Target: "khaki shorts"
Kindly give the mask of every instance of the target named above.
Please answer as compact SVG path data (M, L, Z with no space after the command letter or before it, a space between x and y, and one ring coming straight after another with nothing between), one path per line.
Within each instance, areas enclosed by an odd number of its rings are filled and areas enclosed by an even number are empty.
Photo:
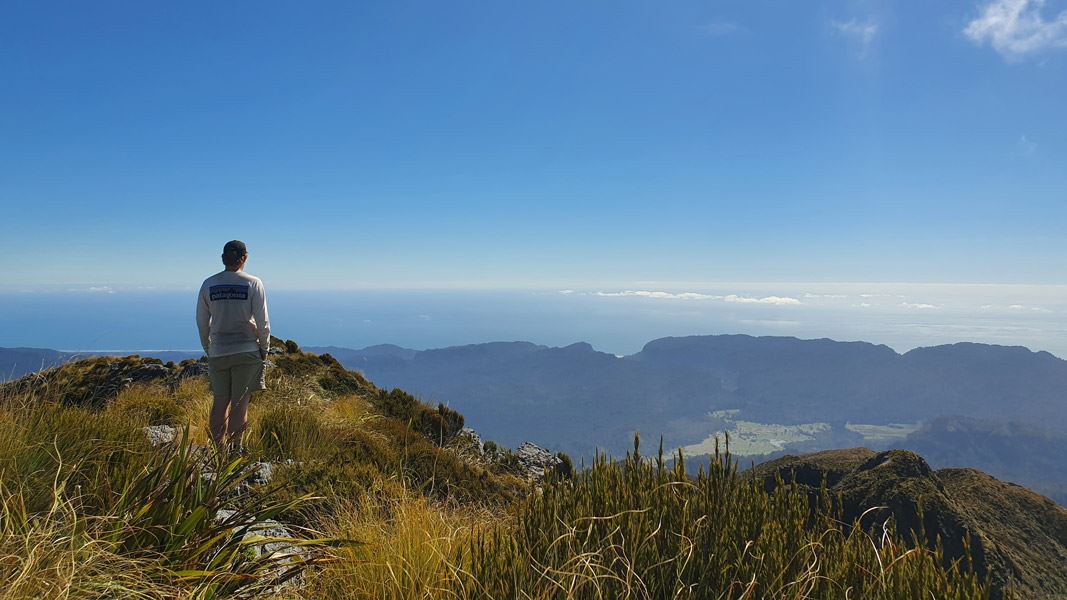
M258 352L247 352L216 357L209 357L208 362L210 383L213 394L217 397L227 396L231 399L238 399L252 392L265 389L265 374L264 363Z

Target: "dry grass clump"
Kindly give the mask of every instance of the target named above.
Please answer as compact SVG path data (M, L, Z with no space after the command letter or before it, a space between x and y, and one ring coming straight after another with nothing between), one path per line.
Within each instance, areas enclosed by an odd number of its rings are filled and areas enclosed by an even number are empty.
M460 570L467 561L471 542L481 533L494 526L502 518L499 513L483 506L448 507L419 496L404 494L393 498L347 506L341 511L328 531L332 536L357 538L361 544L339 551L335 560L311 578L305 591L306 597L357 599L430 599L456 597L471 597L464 588L464 577Z
M47 511L30 516L20 495L5 488L0 490L0 599L111 597L139 599L187 598L188 593L145 576L147 566L144 562L116 553L113 546L92 535L90 523L79 515L72 501L58 498Z

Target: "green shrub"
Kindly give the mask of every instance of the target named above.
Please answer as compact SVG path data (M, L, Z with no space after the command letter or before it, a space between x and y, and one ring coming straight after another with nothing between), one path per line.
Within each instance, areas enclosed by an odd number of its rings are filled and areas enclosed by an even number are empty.
M372 401L375 407L385 415L399 421L409 423L412 428L440 446L444 446L456 436L463 427L464 419L461 414L442 404L438 404L436 410L420 402L413 396L399 389L394 389L388 392L380 389Z

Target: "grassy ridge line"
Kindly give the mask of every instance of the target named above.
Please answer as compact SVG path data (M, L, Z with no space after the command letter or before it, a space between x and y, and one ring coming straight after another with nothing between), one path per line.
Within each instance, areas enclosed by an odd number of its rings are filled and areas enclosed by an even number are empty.
M304 536L359 540L356 546L317 549L319 561L296 585L271 592L279 597L334 598L840 598L981 598L989 594L970 574L941 564L938 550L909 550L892 531L876 538L837 522L833 510L823 507L812 516L805 496L784 486L771 495L736 476L726 455L697 477L633 455L618 464L601 460L573 479L555 482L530 495L519 480L469 459L447 434L457 420L400 392L383 392L326 358L294 351L276 358L269 391L253 401L248 443L252 457L278 461L276 488L253 490L249 497L293 509L269 512L270 518L305 527ZM173 455L148 448L141 428L150 424L182 424L192 443L203 443L210 396L203 379L191 378L172 385L132 386L106 402L73 407L63 401L63 387L54 380L44 391L10 393L0 401L0 481L4 511L0 518L0 597L131 597L162 598L267 593L275 583L268 569L249 575L249 563L239 551L215 567L218 579L179 577L173 565L185 560L184 571L225 552L177 542L192 513L226 494L185 494L188 506L156 513L171 519L153 521L152 536L144 536L145 522L127 519L169 497L144 484L144 473L168 472L186 488L200 480L191 460L176 468ZM119 523L138 544L118 544L90 522ZM172 554L152 547L153 539Z

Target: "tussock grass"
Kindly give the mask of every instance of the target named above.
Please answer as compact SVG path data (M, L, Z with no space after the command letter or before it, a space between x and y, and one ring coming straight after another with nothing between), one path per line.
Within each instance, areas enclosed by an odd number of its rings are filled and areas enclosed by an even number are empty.
M151 449L142 430L157 406L177 403L178 393L159 398L166 390L147 391L130 388L105 410L91 410L37 398L5 397L0 409L0 598L182 598L246 597L270 590L322 560L317 549L332 542L308 531L299 538L264 538L265 525L292 513L312 498L306 494L276 495L272 489L240 492L252 466L247 458L228 460L208 450L194 447L186 434L179 444ZM308 552L258 550L271 541L281 544L279 548L308 547Z
M359 537L361 545L342 550L335 560L310 580L306 593L310 597L357 599L388 599L392 600L464 597L464 579L460 570L467 561L469 546L478 533L492 527L502 516L486 507L447 507L418 496L404 494L396 498L350 506L341 511L329 532L338 537Z
M680 456L670 467L661 452L650 460L636 450L618 463L599 457L590 468L533 489L514 478L465 459L449 445L463 418L445 407L428 407L402 391L380 391L326 357L290 353L268 377L270 389L252 400L246 443L252 457L225 461L195 447L207 444L206 422L211 396L204 379L126 388L110 401L69 402L89 394L73 374L94 375L93 366L75 368L36 391L6 389L0 403L0 598L206 598L266 596L279 598L714 599L965 599L989 597L991 591L962 564L946 564L940 548L923 546L924 533L899 535L890 522L868 531L842 521L833 498L824 492L816 498L783 483L772 493L737 472L727 451L695 475L686 473ZM296 556L256 555L258 528L269 519L287 523L312 552ZM237 493L253 459L275 462L275 482L271 488ZM150 448L141 428L158 423L181 427L181 443L161 449ZM212 518L223 507L234 511L222 519Z
M117 553L112 545L93 535L90 522L79 515L72 500L65 500L57 496L54 503L44 512L31 516L20 493L0 488L0 599L110 597L155 599L188 597L188 593L145 576L148 566L145 562Z

